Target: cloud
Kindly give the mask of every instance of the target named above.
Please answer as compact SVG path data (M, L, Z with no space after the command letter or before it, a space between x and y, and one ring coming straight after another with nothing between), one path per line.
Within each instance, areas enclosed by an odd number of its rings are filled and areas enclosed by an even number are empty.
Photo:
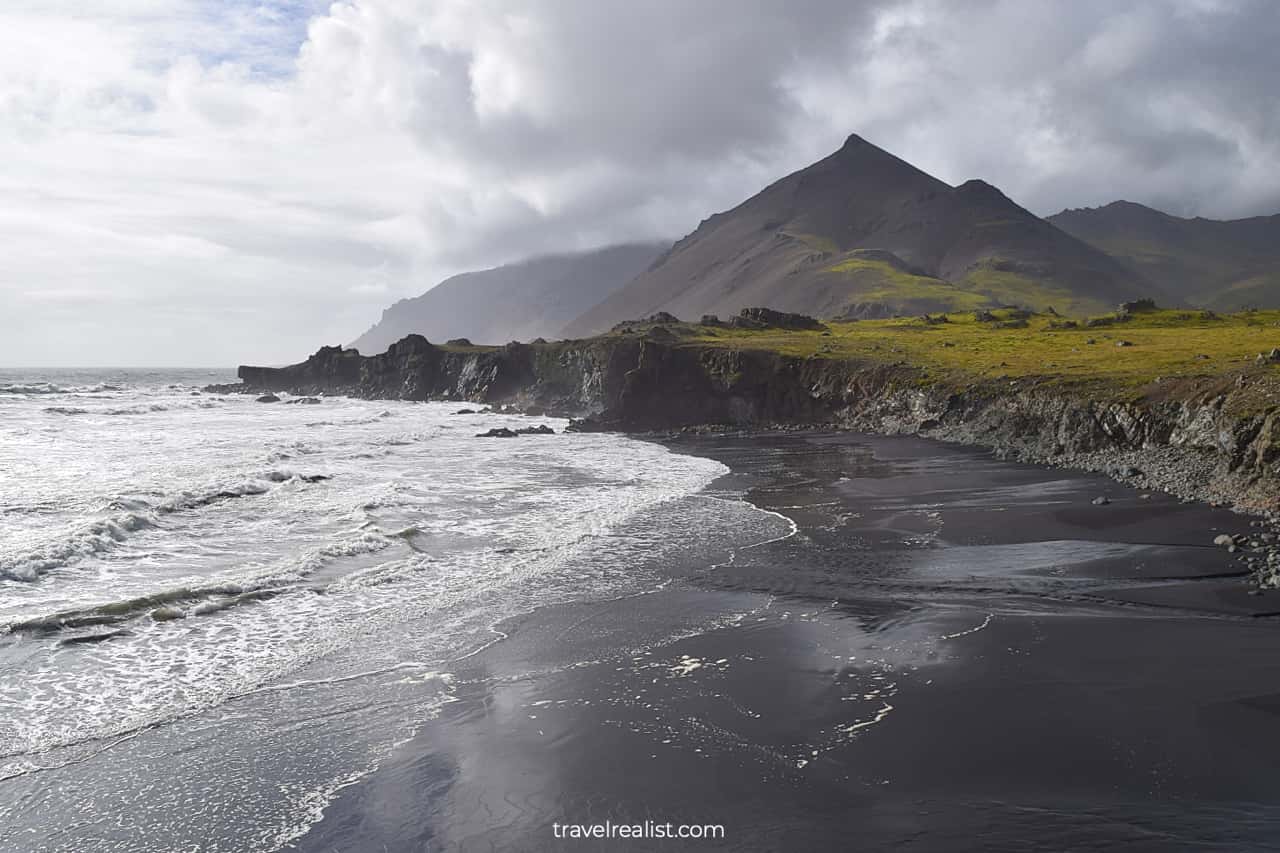
M1268 3L884 0L880 2L725 0L502 2L495 0L118 0L12 0L0 10L0 224L10 238L0 260L0 364L219 364L296 360L320 344L350 341L393 299L420 292L447 274L545 252L687 233L702 219L838 147L855 131L952 183L983 176L1040 214L1125 197L1187 215L1236 216L1280 211L1280 67L1272 59L1280 22Z

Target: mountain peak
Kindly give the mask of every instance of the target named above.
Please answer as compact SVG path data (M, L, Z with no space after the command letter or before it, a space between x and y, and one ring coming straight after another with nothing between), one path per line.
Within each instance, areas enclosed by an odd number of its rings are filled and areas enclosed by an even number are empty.
M654 265L570 325L574 335L606 329L618 321L663 311L682 317L735 313L743 307L759 306L820 316L840 316L853 305L871 301L887 311L921 312L1008 298L1012 288L1026 304L1044 304L1048 294L1069 291L1079 313L1096 313L1120 299L1148 295L1132 273L1101 252L1058 231L1018 205L989 183L975 179L955 188L856 134L850 134L840 149L813 164L780 179L728 211L717 214L679 242Z
M846 139L841 147L840 151L852 150L860 146L869 145L862 137L855 133L851 133Z
M981 179L970 179L957 186L956 191L964 193L970 193L976 195L997 195L1004 198L1004 194L995 186Z

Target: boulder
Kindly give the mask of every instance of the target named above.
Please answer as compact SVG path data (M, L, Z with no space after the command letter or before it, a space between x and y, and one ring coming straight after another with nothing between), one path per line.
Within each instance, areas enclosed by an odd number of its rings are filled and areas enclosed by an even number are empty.
M519 428L514 431L516 435L547 435L554 434L554 429L544 424L530 427Z
M262 403L273 403L280 402L280 398L273 394L266 394L257 398L255 402Z
M1116 314L1121 317L1125 317L1132 314L1157 311L1158 307L1153 299L1149 298L1145 298L1119 304Z
M476 437L487 437L510 438L517 437L518 433L507 428L500 428L493 428L483 433L476 434Z
M731 327L752 329L777 328L799 330L820 330L826 327L813 317L801 314L782 312L767 308L745 308L728 322Z

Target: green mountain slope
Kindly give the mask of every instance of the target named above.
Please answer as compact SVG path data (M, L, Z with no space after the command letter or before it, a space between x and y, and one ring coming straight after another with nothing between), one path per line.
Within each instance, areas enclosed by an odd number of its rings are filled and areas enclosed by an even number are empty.
M1054 225L1096 247L1190 304L1228 311L1249 307L1280 307L1280 215L1227 221L1176 217L1133 202L1117 201L1100 208L1069 209L1048 218Z
M564 333L576 337L602 331L619 321L664 311L692 319L705 313L732 314L744 307L761 306L822 316L878 316L934 310L951 310L1010 303L1082 314L1103 311L1124 300L1146 296L1170 303L1169 297L1112 258L1016 205L996 188L979 180L950 186L854 135L838 152L775 183L732 210L712 216L676 244L647 271L567 326Z

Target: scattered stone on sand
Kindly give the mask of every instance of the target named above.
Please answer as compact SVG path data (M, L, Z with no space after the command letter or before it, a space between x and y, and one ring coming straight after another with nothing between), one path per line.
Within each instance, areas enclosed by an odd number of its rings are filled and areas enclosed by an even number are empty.
M517 433L507 428L498 427L500 428L493 428L483 433L476 434L476 437L488 437L511 438L517 437Z
M266 394L257 398L255 402L262 403L273 403L280 402L280 398L273 394Z

